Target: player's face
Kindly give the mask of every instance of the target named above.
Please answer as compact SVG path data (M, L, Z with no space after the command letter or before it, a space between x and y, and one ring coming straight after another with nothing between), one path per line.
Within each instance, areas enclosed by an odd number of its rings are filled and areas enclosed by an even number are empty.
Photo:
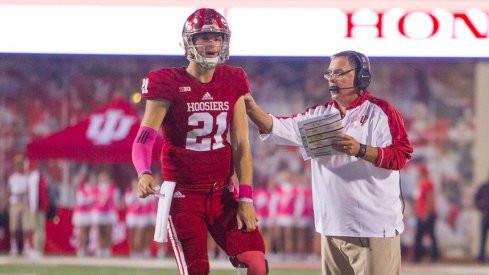
M194 44L199 54L205 57L210 58L219 57L219 52L223 43L223 39L221 34L217 33L200 33L202 34L197 34L193 36Z

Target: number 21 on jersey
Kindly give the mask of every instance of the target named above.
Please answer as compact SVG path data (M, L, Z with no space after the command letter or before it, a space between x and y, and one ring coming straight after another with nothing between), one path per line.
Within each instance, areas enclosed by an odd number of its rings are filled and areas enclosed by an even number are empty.
M226 124L227 112L222 112L217 115L214 119L213 115L207 112L200 113L194 113L188 117L188 126L198 126L199 122L203 122L202 127L196 128L192 130L187 133L186 142L186 149L197 151L207 151L219 149L224 147L223 133L225 132L227 126ZM217 126L217 130L213 137L205 137L212 133L215 124Z

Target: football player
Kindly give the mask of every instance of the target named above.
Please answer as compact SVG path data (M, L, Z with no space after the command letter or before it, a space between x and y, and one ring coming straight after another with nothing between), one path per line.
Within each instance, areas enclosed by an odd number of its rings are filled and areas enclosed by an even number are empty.
M257 225L257 217L253 203L252 180L252 164L250 146L248 139L248 125L243 97L250 91L248 78L242 68L222 64L229 58L229 45L231 33L224 17L213 9L203 8L192 13L185 22L182 35L186 58L190 61L187 67L165 68L150 72L143 81L142 94L146 101L145 111L141 126L133 145L133 161L139 177L138 184L139 196L144 197L155 193L155 188L158 184L150 171L152 148L160 128L164 140L161 154L162 176L167 181L176 182L168 222L169 233L180 274L209 274L209 263L207 249L207 230L221 248L231 257L233 264L248 266L247 274L267 274L267 267L264 254L264 242ZM238 189L231 180L235 171L239 182Z

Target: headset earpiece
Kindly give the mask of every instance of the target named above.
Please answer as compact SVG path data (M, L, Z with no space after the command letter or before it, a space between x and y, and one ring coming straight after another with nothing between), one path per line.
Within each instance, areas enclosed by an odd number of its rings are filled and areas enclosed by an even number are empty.
M361 89L366 89L369 85L371 81L370 64L368 57L361 53L354 51L349 51L347 52L354 56L359 67L356 71L354 82L354 86Z

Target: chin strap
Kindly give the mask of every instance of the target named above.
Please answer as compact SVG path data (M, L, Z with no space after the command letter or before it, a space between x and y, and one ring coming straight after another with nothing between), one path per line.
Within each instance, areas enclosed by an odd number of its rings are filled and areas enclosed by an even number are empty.
M207 68L212 68L223 62L220 56L221 52L217 57L208 58L199 54L197 50L197 46L190 45L188 46L190 53L187 57L189 60L197 63L203 67L209 69Z
M210 58L204 57L197 53L195 53L194 56L194 61L203 67L209 69L207 68L212 68L216 66L219 62L219 57Z

